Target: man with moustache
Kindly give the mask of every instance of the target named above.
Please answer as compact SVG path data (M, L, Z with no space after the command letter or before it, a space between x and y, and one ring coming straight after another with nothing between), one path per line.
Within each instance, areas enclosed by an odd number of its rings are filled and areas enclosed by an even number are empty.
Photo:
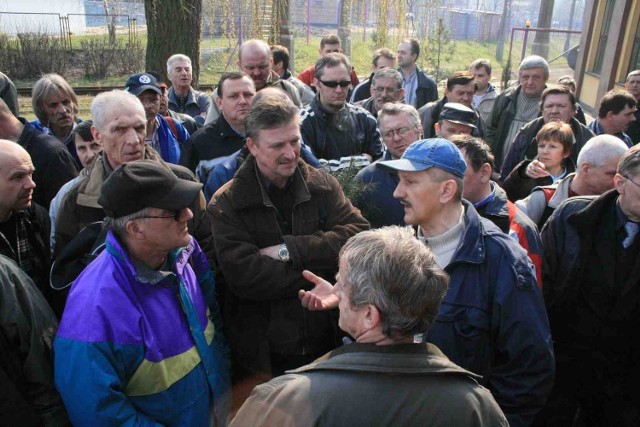
M630 72L627 76L625 83L625 90L631 94L636 99L637 107L635 114L635 121L632 121L629 125L626 132L634 144L640 143L640 69L637 69Z
M611 90L604 95L601 100L598 111L598 116L587 126L595 135L608 134L616 136L622 140L630 147L634 144L631 138L626 133L628 126L636 120L636 100L634 96L626 91L616 90Z
M206 94L196 90L191 87L192 79L192 67L191 60L188 56L181 54L175 54L168 58L167 63L167 75L171 81L172 85L168 92L168 108L173 111L186 114L194 118L198 125L202 125L207 114L212 99Z
M226 283L225 302L223 306L226 332L232 351L233 381L241 388L234 391L234 399L241 404L255 384L310 362L338 345L335 313L305 313L297 298L299 288L309 289L310 285L302 276L303 269L312 268L328 280L336 274L339 249L349 237L370 226L345 196L337 180L323 171L314 169L301 160L301 143L299 110L291 100L279 93L262 95L257 96L246 118L246 145L250 152L232 179L215 193L207 209L212 216L212 227L218 262Z

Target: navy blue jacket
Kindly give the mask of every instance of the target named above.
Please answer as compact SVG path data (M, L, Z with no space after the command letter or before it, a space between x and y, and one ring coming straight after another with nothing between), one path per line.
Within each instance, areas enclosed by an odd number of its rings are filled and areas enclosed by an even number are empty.
M540 289L537 284L533 267L526 253L514 239L503 233L494 224L480 216L469 202L462 200L466 212L464 234L452 260L445 269L450 276L449 288L427 337L428 341L436 345L455 363L466 369L483 376L482 384L490 390L512 426L529 426L545 403L553 385L555 370L554 356L549 324Z
M398 173L381 167L375 162L359 171L355 178L356 180L365 184L365 191L353 201L354 205L360 209L365 217L370 223L372 228L377 228L390 225L397 225L401 226L405 225L404 218L404 208L400 201L392 196L399 181ZM390 153L386 152L382 160L392 160Z

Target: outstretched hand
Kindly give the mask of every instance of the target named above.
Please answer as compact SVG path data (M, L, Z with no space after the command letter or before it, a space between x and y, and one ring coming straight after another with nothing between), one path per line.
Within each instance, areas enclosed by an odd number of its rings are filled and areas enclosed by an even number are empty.
M300 290L298 294L301 301L302 306L312 311L319 310L328 310L338 307L339 298L333 293L333 286L327 281L307 270L303 270L302 274L305 279L314 284L314 289L310 290L311 291Z

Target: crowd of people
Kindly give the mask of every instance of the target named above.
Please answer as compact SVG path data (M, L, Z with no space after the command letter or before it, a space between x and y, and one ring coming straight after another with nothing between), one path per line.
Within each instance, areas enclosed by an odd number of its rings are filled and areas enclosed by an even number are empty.
M32 88L33 123L20 116L16 90L9 77L0 72L0 425L30 426L192 426L413 425L464 426L639 426L640 393L634 381L640 347L632 336L640 310L640 69L628 73L624 89L611 90L600 101L596 117L589 123L574 94L576 82L569 76L551 84L547 60L529 55L519 64L516 83L500 93L491 83L492 63L480 58L446 78L441 98L435 81L417 66L422 46L413 38L373 52L371 74L361 82L335 35L323 36L316 63L294 77L287 47L246 40L238 50L237 71L224 72L211 95L193 89L190 57L178 53L167 59L168 83L154 70L130 75L121 89L98 94L91 103L91 117L78 117L78 96L61 75L45 74Z

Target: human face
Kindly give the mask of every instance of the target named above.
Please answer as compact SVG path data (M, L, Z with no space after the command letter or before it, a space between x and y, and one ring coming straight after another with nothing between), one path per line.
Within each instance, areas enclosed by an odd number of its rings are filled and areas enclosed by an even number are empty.
M114 169L124 163L143 159L146 131L146 118L140 111L125 105L113 105L109 110L105 116L105 122L103 130L99 130L93 126L92 131L95 140L102 145L110 165Z
M475 80L475 84L477 85L477 91L483 93L487 90L491 76L487 71L484 66L481 66L477 68L471 68L470 71L474 76Z
M401 43L398 45L397 56L398 65L403 68L408 67L414 65L417 58L417 55L411 53L411 47L410 43Z
M540 97L545 88L545 84L548 78L549 77L545 77L544 69L540 67L541 68L535 68L519 71L519 81L522 87L522 91L526 96L535 98Z
M331 53L340 53L341 51L340 44L325 44L325 46L320 49L319 52L322 57L323 57Z
M561 142L553 140L542 140L538 142L538 160L544 164L546 169L550 173L560 168L564 159L569 156L569 152L565 151Z
M418 225L425 229L429 229L436 225L435 222L442 207L439 201L440 188L442 183L437 183L432 180L431 173L431 169L415 172L398 172L399 178L399 182L393 194L395 198L399 199L404 206L404 222L409 225Z
M445 96L447 97L447 101L450 102L460 103L468 107L468 108L472 108L473 96L475 92L475 82L471 82L466 85L454 85L451 90L445 89Z
M180 89L186 89L190 87L192 80L192 73L191 64L186 61L177 61L173 64L173 68L171 72L168 76L174 87Z
M614 188L614 182L613 178L616 174L619 157L612 157L606 161L602 166L594 166L589 164L581 166L580 176L581 174L583 176L589 193L585 195L599 195Z
M165 84L161 86L162 94L160 98L160 104L159 113L163 116L167 116L168 114L168 89Z
M272 64L272 58L260 49L249 47L243 51L242 56L238 61L238 65L241 71L249 76L254 82L256 90L259 90L266 86L268 80L270 75Z
M574 115L575 113L575 106L570 101L569 95L565 94L550 94L545 97L542 107L542 114L544 122L547 123L554 121L569 123Z
M485 198L490 190L490 176L487 176L481 167L478 171L475 171L467 155L465 146L460 150L464 157L464 159L468 166L467 166L463 180L463 197L472 203L477 203Z
M623 176L617 173L614 177L614 184L616 189L619 193L619 201L621 209L629 219L636 222L640 222L640 178L639 174Z
M142 104L144 108L146 116L147 121L151 121L155 119L160 110L161 96L157 93L153 91L148 90L141 93L138 97Z
M440 122L436 123L434 127L437 135L443 138L448 139L455 135L470 135L472 132L472 127L458 123L451 122L447 120L441 120Z
M190 209L185 207L177 211L171 211L163 209L151 208L150 207L148 217L140 219L140 226L145 239L148 252L156 252L164 254L171 250L187 246L190 242L190 238L187 226L187 222L194 216Z
M640 74L638 74L628 78L628 80L625 84L625 89L630 93L637 99L635 100L640 100Z
M382 56L377 59L376 64L375 63L372 67L373 72L380 70L384 68L395 68L396 65L395 60L387 58L387 57Z
M89 166L93 161L103 150L102 145L98 142L94 140L88 141L83 140L80 135L76 134L75 137L75 145L77 154L80 161L83 167Z
M339 311L339 325L340 329L347 333L357 341L360 336L366 331L365 319L366 307L360 306L355 306L351 305L349 295L351 285L348 284L344 281L347 276L347 267L345 259L341 258L339 262L339 271L336 277L336 283L333 290L334 294L338 297L339 301L338 305Z
M635 116L636 108L627 105L617 114L613 114L613 112L608 112L607 116L613 133L623 132L627 130L628 127L631 122L635 121Z
M0 218L6 218L10 212L25 209L31 206L33 192L35 184L32 178L34 168L29 154L23 150L15 150L10 153L5 153L0 161Z
M374 104L377 111L381 110L384 105L388 102L398 102L402 101L404 94L404 90L402 86L398 84L394 78L389 77L385 78L377 78L374 84L371 85L371 94L374 100Z
M254 141L252 138L247 138L247 146L256 160L257 165L261 173L272 183L278 187L283 188L289 178L294 174L300 156L301 142L301 137L299 127L299 120L295 119L290 123L277 128L260 130Z
M52 130L57 137L66 137L72 129L76 119L76 107L71 99L58 92L59 93L54 93L47 99L43 101L42 105L49 122L44 124Z
M236 129L244 129L244 121L251 105L252 100L256 93L253 82L249 77L245 76L241 78L232 80L228 79L223 82L222 92L222 96L216 99L217 104L225 119L228 123Z
M334 88L331 88L325 85L318 79L314 77L314 85L318 92L321 105L327 110L331 112L336 112L344 107L350 86L342 87L339 85ZM334 67L324 67L320 80L327 82L335 82L350 81L350 73L342 63Z
M421 126L416 126L412 123L408 114L402 112L395 115L384 115L380 122L380 131L388 151L394 159L400 158L408 146L420 138L421 134ZM403 135L400 134L404 131Z

